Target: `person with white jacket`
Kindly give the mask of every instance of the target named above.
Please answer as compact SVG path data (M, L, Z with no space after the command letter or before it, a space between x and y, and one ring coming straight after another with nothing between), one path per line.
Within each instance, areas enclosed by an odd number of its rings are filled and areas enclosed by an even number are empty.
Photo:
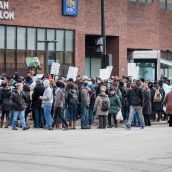
M46 78L43 82L43 84L45 88L45 90L43 96L40 96L41 101L42 99L42 103L44 110L44 116L46 124L45 128L50 130L54 129L52 127L52 121L53 121L52 119L51 112L53 100L53 92L50 86L50 81L47 79Z

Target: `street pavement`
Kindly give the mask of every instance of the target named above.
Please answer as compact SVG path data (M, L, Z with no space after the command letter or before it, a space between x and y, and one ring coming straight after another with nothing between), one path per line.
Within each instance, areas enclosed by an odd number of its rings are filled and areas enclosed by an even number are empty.
M172 128L168 127L166 123L163 125L155 125L151 127L148 127L143 130L139 128L133 128L129 131L122 128L115 128L103 130L99 129L83 130L80 129L63 131L56 129L52 131L41 129L32 129L25 131L22 130L14 131L10 129L0 129L0 171L5 172L84 172L159 172L157 171L166 172L172 172Z

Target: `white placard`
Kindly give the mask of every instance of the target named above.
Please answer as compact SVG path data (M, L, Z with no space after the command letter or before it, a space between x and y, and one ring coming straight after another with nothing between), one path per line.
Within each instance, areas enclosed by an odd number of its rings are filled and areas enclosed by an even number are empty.
M60 64L58 63L52 63L51 68L51 73L49 74L58 75L59 74L60 66Z
M107 66L107 70L109 71L109 78L110 78L113 68L113 66Z
M128 63L128 76L131 76L133 80L134 79L137 79L137 72L136 63Z
M106 67L106 69L100 69L100 76L102 80L108 80L109 78L109 71Z
M35 76L39 79L42 79L44 75L45 74L38 74Z
M67 79L67 81L70 77L71 78L75 81L76 81L76 79L78 72L78 68L76 67L72 67L70 66L68 70Z

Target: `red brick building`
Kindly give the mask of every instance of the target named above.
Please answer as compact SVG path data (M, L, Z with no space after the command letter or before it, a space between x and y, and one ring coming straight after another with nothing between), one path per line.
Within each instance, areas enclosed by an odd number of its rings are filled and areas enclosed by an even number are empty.
M36 56L40 59L42 70L38 72L40 73L44 72L45 49L45 45L38 42L40 40L57 40L59 43L49 43L49 54L50 62L54 60L60 62L62 72L66 73L67 67L69 65L78 66L80 75L81 74L96 75L100 67L100 58L101 54L95 51L95 41L101 34L101 0L79 0L78 5L78 16L64 16L62 13L62 0L24 0L8 0L9 9L4 9L0 5L0 35L4 35L0 37L0 70L11 73L17 70L22 73L25 69L25 57L32 56ZM169 8L167 9L164 5L167 1L157 0L105 0L105 13L106 25L107 47L107 53L112 55L112 63L114 67L113 75L127 75L127 71L128 61L133 62L133 52L137 50L158 50L163 58L167 59L169 63L172 58L171 52L172 48L172 10L170 9L171 1L169 3ZM5 11L14 12L14 19L3 19L2 13ZM157 59L152 59L154 64L159 77L160 76L160 64ZM136 59L136 63L141 64L149 62L151 58L145 59ZM161 71L169 75L170 68L168 65L168 71L166 71L166 65Z

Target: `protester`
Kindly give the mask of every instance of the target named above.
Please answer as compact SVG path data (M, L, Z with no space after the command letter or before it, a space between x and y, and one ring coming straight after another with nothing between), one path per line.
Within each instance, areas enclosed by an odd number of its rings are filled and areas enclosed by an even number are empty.
M131 85L131 89L128 92L128 98L130 106L130 112L128 121L125 127L125 128L129 130L130 128L131 130L131 125L133 118L134 114L137 113L138 113L140 121L141 127L141 129L144 129L145 126L144 119L142 112L143 102L143 94L141 89L137 86L136 81L133 81Z
M169 121L169 127L172 127L172 89L166 96L164 100L164 104L166 105L166 114L168 114L170 118Z
M17 122L18 116L20 119L22 128L24 129L22 130L26 130L30 128L28 127L26 127L24 112L25 112L26 106L23 95L23 84L19 83L17 84L16 85L16 90L12 93L11 97L13 112L12 127L13 130L17 130L17 124L18 126Z
M9 120L9 116L11 109L11 104L10 100L11 92L11 88L7 86L7 83L5 82L3 82L2 85L3 88L2 89L0 92L0 103L2 112L0 126L2 129L4 122L4 118L6 115L6 123L5 128L8 128Z
M47 79L46 78L43 82L44 88L45 86L45 92L44 90L43 96L38 97L42 100L42 108L44 109L44 113L45 123L46 123L45 125L45 129L51 130L53 129L52 126L52 119L51 112L53 100L53 92L50 86L50 81Z
M99 121L99 127L97 128L102 129L106 129L107 125L107 119L108 113L110 106L110 102L108 96L105 92L106 91L106 87L105 86L101 86L100 89L100 94L97 96L94 107L94 112L96 112L97 117L98 115Z
M111 128L112 128L111 118L113 117L115 126L116 129L118 127L117 124L116 116L121 107L122 107L121 102L119 98L116 94L115 90L113 88L110 92L109 96L110 104L110 108L108 114L108 127Z

